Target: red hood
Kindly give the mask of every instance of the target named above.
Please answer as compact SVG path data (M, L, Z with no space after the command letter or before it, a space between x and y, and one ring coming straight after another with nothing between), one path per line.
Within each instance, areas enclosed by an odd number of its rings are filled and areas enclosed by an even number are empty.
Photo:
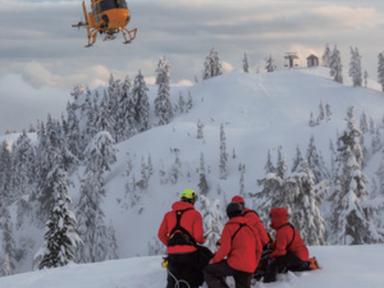
M175 202L172 206L172 210L176 211L177 210L184 210L192 208L194 208L194 206L190 203L182 201L179 201Z
M287 208L271 208L270 214L271 216L271 227L276 230L285 224L289 223L288 210Z

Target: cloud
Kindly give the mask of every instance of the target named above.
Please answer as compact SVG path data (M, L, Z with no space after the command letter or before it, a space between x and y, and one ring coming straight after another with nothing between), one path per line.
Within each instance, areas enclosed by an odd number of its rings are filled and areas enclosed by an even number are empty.
M28 129L30 124L35 124L37 119L42 120L50 113L55 116L59 116L65 109L65 105L68 98L69 93L63 90L48 88L47 87L39 89L35 88L25 81L21 75L11 74L0 77L0 131L2 132L8 129L12 130L16 129L19 130L24 128Z

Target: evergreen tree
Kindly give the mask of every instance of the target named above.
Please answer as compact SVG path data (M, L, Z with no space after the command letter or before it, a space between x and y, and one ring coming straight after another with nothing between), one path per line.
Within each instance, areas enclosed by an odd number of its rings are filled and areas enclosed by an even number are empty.
M306 156L306 160L308 163L310 170L313 171L315 184L317 184L324 180L329 178L329 174L327 170L326 166L322 157L317 150L315 143L315 140L313 135L312 135L307 149Z
M331 120L333 114L332 113L330 104L327 103L325 106L326 114L326 120L329 121Z
M295 158L294 158L292 167L291 172L296 172L300 164L304 159L303 159L301 151L299 145L297 145L296 150Z
M188 98L186 104L186 110L185 110L187 114L192 108L193 106L193 100L192 96L191 91L188 91Z
M105 215L101 208L102 199L105 195L104 180L103 176L106 171L110 170L110 166L116 161L116 151L113 145L113 140L110 134L106 131L102 131L95 135L95 136L87 147L85 153L86 170L83 178L81 182L80 195L80 200L77 209L77 217L79 225L79 229L80 235L85 244L80 248L78 259L81 262L94 262L109 259L108 250L108 235L107 228L104 221Z
M349 71L349 75L352 79L353 85L355 87L361 87L362 85L363 80L363 76L361 64L361 58L362 58L359 53L358 49L356 46L355 48L351 47L351 58Z
M378 235L373 226L366 208L364 208L364 202L368 195L366 186L367 180L362 170L363 156L362 150L360 143L361 132L355 122L353 107L350 107L347 114L347 127L339 139L339 146L337 160L336 184L333 193L334 197L333 206L333 242L340 244L354 244L373 243L377 241Z
M319 105L319 109L318 122L323 121L325 118L325 110L322 100Z
M76 113L76 106L77 105L68 103L67 108L67 120L68 132L66 133L67 137L68 148L70 152L78 158L80 159L82 158L81 151L82 153L81 144L82 139L81 137L79 124L79 120Z
M382 150L383 146L380 130L381 129L377 128L376 129L375 135L372 138L371 146L372 152L373 154L378 152Z
M332 53L330 61L330 73L331 77L333 77L335 81L339 83L343 83L342 69L343 67L341 61L340 51L338 49L336 45Z
M216 198L213 202L205 196L201 194L201 201L200 199L201 206L200 210L202 214L203 218L204 227L205 235L206 240L205 245L212 250L216 250L216 243L220 240L223 227L224 218L221 211L222 211L220 201Z
M331 49L330 49L328 44L326 44L325 50L323 55L322 58L323 66L326 67L330 67L331 58L332 54Z
M360 129L363 134L366 134L369 130L369 126L366 113L364 112L363 112L360 117Z
M205 59L203 75L203 80L205 80L222 75L223 74L223 70L220 58L219 57L218 53L213 47L210 51L209 55Z
M248 58L246 53L244 53L243 64L243 70L245 73L249 73L249 67Z
M13 195L12 178L12 156L9 145L4 140L0 148L0 199L4 200L0 201L6 205L8 205L15 200L15 195Z
M13 229L10 214L6 206L6 203L0 203L0 228L2 231L2 249L3 253L0 259L0 276L8 276L14 274L15 266L15 246L13 236Z
M149 90L146 84L144 77L140 70L135 79L133 89L132 88L133 99L135 99L135 108L136 116L135 118L139 126L139 131L144 131L150 129L150 119L149 115L150 111L150 106L148 96L147 94ZM164 92L166 92L166 86ZM166 85L168 84L163 84Z
M104 94L100 104L98 114L95 122L97 129L97 131L105 131L109 132L111 136L115 139L114 135L115 135L113 119L112 118L112 111L110 105L109 96L106 90L104 90Z
M198 120L197 125L197 139L204 139L204 135L203 131L204 125L200 120Z
M199 181L198 185L201 195L207 195L209 191L209 187L208 182L206 176L206 171L204 158L204 154L202 152L200 155L200 166L198 170L199 174Z
M299 164L294 174L289 177L294 179L298 188L298 192L294 200L292 218L294 224L301 232L301 234L306 243L310 245L325 245L325 222L321 215L320 208L321 202L320 191L317 190L320 188L315 186L315 178L306 160L302 160Z
M267 57L265 66L265 70L268 72L274 72L276 69L276 65L274 64L274 60L271 55L268 57Z
M159 125L165 125L169 123L173 117L173 109L172 104L170 100L170 66L166 58L162 58L159 62L156 72L157 74L156 83L158 86L158 92L157 97L155 100L155 113L159 118Z
M76 220L70 208L71 198L70 200L68 189L68 178L67 173L63 168L55 167L48 176L48 178L52 183L52 192L54 195L54 204L50 213L48 221L46 225L45 240L45 250L43 258L39 265L40 269L64 266L73 261L75 256L76 249L81 242L81 241L76 230Z
M267 159L267 161L265 165L264 170L266 174L273 173L276 171L276 170L272 162L270 150L268 150Z
M277 163L276 168L276 172L277 176L281 178L281 179L285 179L286 173L288 169L287 167L287 163L285 158L283 155L282 150L282 146L279 146L278 151Z
M240 162L238 169L240 173L240 177L239 184L240 188L239 191L239 195L245 196L245 185L244 183L245 179L246 165L241 163Z
M384 91L384 52L383 52L378 55L378 70L377 68L378 74L378 81L380 85L381 83L383 93Z
M178 104L178 110L180 114L184 114L183 113L187 112L186 109L186 102L181 92L179 93Z
M320 124L319 123L319 122L315 120L313 113L312 111L310 114L310 119L308 123L310 127L314 127Z
M220 158L219 163L220 179L226 180L225 179L227 178L228 174L228 154L226 148L226 138L223 124L221 124L220 129Z
M364 73L364 87L367 88L368 88L368 81L369 75L367 70L365 70Z

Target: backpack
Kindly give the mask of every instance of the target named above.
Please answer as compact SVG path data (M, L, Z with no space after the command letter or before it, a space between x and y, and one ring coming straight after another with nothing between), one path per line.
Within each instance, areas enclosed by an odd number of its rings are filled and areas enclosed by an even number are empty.
M180 225L181 221L181 219L184 213L190 210L193 210L193 208L189 208L189 209L175 211L176 215L176 223L175 227L171 230L170 235L168 241L168 247L170 247L178 245L187 245L196 246L197 244L194 238L190 233L190 232Z

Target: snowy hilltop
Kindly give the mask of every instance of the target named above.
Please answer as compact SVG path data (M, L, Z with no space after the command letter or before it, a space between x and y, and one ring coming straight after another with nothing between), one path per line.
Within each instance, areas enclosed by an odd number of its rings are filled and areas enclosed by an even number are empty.
M306 241L312 245L339 244L368 244L383 243L384 169L383 153L384 139L384 94L376 90L340 84L330 79L328 68L295 69L253 74L236 71L222 75L220 66L205 71L204 80L189 86L171 85L169 63L163 58L157 68L156 85L147 85L141 71L132 79L111 79L108 87L92 91L84 87L76 87L62 119L46 118L28 133L5 135L0 154L0 177L2 204L1 240L0 259L5 275L45 267L55 267L57 263L46 261L55 252L47 248L60 232L62 219L72 219L65 223L73 233L68 236L71 243L60 260L63 265L68 257L78 264L138 256L161 255L164 251L156 237L158 227L164 213L184 188L194 188L206 197L198 204L205 217L206 228L214 234L210 239L214 243L218 229L225 217L219 215L232 195L241 193L246 199L247 205L255 208L264 217L272 205L284 205L291 209L294 224L300 228ZM40 272L32 275L48 283L53 275L78 270L101 276L100 269L111 270L111 283L117 287L143 287L142 281L149 281L145 287L157 287L162 275L157 266L159 258L140 258L89 266L71 266L60 271ZM330 273L327 267L340 267L367 251L375 258L383 246L347 248L314 248L315 252L326 269L318 273ZM22 280L24 276L0 280L0 287L35 287L37 282ZM291 278L295 287L303 287L297 281L320 278L316 273ZM149 274L135 270L138 263L148 264ZM332 252L340 253L341 262L333 262ZM44 233L48 219L54 229ZM132 267L134 274L124 274ZM134 281L132 285L118 279Z

